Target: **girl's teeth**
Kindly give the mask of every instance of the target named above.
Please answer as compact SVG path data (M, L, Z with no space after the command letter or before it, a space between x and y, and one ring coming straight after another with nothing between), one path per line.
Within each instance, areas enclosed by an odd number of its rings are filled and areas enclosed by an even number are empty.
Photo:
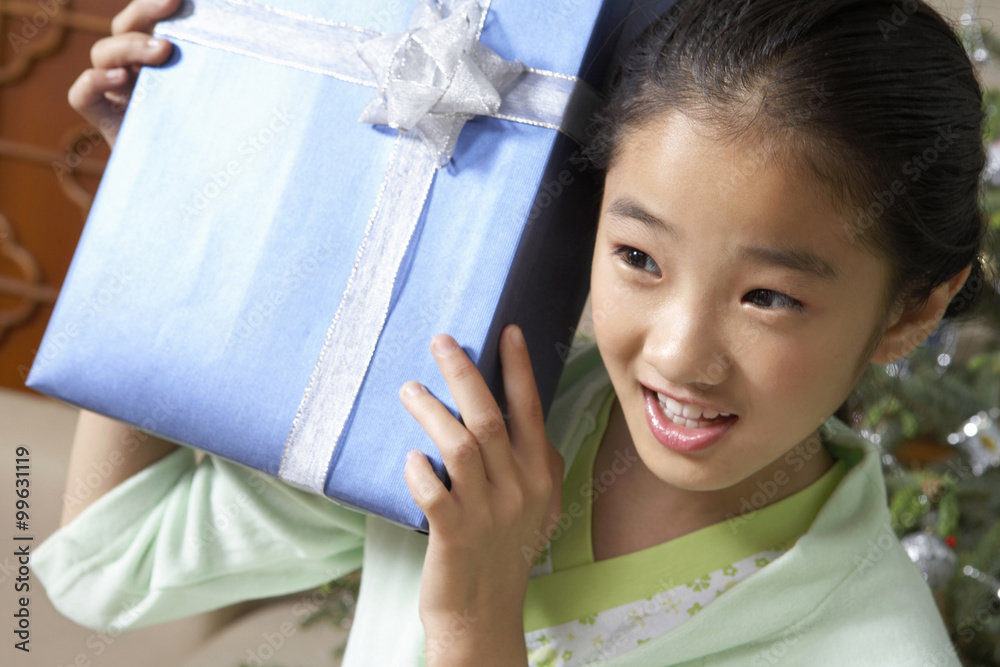
M684 405L683 410L683 417L689 418L696 419L701 416L702 409L693 405Z
M675 415L667 414L668 418L675 424L689 428L697 428L703 425L701 423Z
M702 425L699 421L713 420L719 417L725 418L732 415L728 413L720 413L714 410L705 409L692 405L685 405L667 396L657 393L658 400L666 416L675 423L690 428L696 428Z

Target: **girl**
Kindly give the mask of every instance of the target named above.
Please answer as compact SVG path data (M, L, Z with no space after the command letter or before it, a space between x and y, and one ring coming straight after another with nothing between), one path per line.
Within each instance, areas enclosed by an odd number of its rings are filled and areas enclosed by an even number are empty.
M511 415L507 424L470 359L444 334L430 345L461 411L461 423L416 381L402 386L399 398L437 444L453 479L449 492L420 455L407 462L404 481L431 524L428 536L360 515L210 455L197 464L191 449L137 448L120 481L44 543L33 562L53 601L68 616L93 627L138 627L243 600L307 589L363 565L362 585L345 665L701 665L959 665L926 584L892 533L878 451L834 416L869 363L887 364L907 354L944 320L968 312L985 284L981 250L985 222L977 201L984 163L982 91L958 37L937 13L919 0L681 0L639 36L599 122L588 154L606 176L593 260L591 290L596 340L569 359L544 426L528 357L516 326L505 330L500 352ZM134 2L115 20L116 36L95 45L94 68L75 84L70 100L96 123L109 118L104 92L127 94L134 65L161 63L170 47L146 44L141 31L172 10ZM119 436L84 412L74 448L74 470ZM117 82L104 74L126 66Z

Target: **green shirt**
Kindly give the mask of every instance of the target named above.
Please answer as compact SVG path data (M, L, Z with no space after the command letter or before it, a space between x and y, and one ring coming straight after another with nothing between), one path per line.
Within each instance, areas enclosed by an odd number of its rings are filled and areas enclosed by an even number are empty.
M362 585L343 666L414 665L423 663L424 635L416 609L427 536L345 508L239 465L209 455L196 465L194 451L183 448L131 477L101 498L38 547L31 564L55 606L70 619L93 629L134 629L242 601L308 590L363 565ZM842 465L797 494L759 510L744 535L768 536L761 544L785 540L789 548L778 558L731 588L683 624L602 663L608 667L686 665L756 666L959 665L928 587L892 532L879 456L875 446L832 417L821 427L822 441ZM614 559L562 569L588 554L586 537L568 535L552 544L555 573L531 578L525 612L526 630L576 613L576 609L606 605L644 575L636 571L667 558L678 579L707 566L692 567L690 544L719 551L702 557L728 561L738 551L715 525L658 546L621 557L635 568L615 568ZM595 346L589 345L569 360L545 424L550 438L564 458L566 475L580 474L574 462L597 427L611 384ZM542 593L547 585L566 591L555 579L590 567L579 590L564 601ZM624 597L644 596L641 582ZM574 493L573 479L564 484L564 493ZM586 582L596 582L601 593L589 591ZM829 495L816 513L816 498ZM790 538L808 524L793 544Z
M806 530L846 472L845 463L838 460L823 476L808 487L769 505L764 491L754 495L748 512L649 548L595 562L592 547L592 503L639 459L620 454L605 470L594 470L595 460L616 395L610 387L597 415L595 429L584 439L564 481L560 522L548 550L543 552L532 573L527 592L524 618L529 664L565 667L605 660L676 628L731 588L784 553Z

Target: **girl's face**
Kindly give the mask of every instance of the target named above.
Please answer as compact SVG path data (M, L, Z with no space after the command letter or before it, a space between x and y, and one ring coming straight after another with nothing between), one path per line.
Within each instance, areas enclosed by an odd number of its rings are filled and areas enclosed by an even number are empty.
M790 179L744 148L717 143L706 127L676 113L629 135L607 175L592 270L591 295L596 341L619 399L636 451L647 468L663 482L691 491L719 490L736 485L806 442L847 397L867 363L863 357L881 314L881 296L888 277L887 266L852 240L846 221L835 212L807 175ZM659 403L656 391L690 405L733 415L721 437L705 448L687 452L663 444L666 415ZM690 436L704 433L705 421L688 408L694 422L681 433Z

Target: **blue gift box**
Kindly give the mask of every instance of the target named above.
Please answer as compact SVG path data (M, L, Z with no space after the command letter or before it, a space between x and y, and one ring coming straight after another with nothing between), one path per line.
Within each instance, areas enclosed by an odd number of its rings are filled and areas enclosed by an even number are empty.
M503 408L497 336L512 321L525 332L543 403L548 408L586 293L600 191L569 132L497 115L477 114L465 123L447 163L434 171L426 187L408 176L401 128L358 120L380 100L373 85L331 76L320 63L330 52L307 42L335 31L356 33L355 43L405 32L419 8L415 1L283 0L268 7L230 0L200 0L155 29L174 43L173 57L161 68L143 68L112 155L26 385L62 401L116 418L178 443L193 446L309 488L286 469L292 436L319 421L311 446L324 449L299 459L299 470L320 480L311 490L351 507L424 532L428 525L402 478L405 452L423 450L442 479L448 480L436 446L400 404L397 390L406 380L419 380L458 417L458 410L427 347L435 333L450 333L474 360ZM505 60L602 89L628 4L611 0L494 0L484 14L479 41ZM205 8L226 12L267 12L265 23L215 22L234 26L220 44L176 32ZM372 231L377 215L406 218L402 202L418 206L399 261L392 260ZM384 281L384 320L374 338L349 315L379 319L375 282ZM358 366L356 395L322 379ZM337 430L322 430L337 403L346 411ZM414 190L392 198L393 187ZM365 262L378 276L365 279ZM573 82L573 101L583 87Z

